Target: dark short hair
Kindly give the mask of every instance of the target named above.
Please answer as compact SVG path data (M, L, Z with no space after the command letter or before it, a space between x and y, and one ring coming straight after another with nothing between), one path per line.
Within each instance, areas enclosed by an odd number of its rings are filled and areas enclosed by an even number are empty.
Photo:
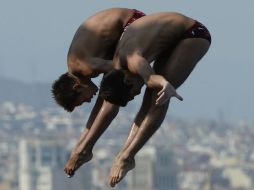
M65 109L66 111L71 112L73 111L75 107L73 104L76 100L80 93L74 90L73 87L74 86L76 82L75 79L74 79L67 74L69 73L64 73L66 74L63 74L54 82L52 86L52 90L53 98L55 99L56 103Z
M101 84L100 91L99 95L104 99L116 105L121 106L126 106L129 100L130 96L130 92L132 85L129 85L124 82L124 72L120 70L116 70L114 69L106 74L103 78Z

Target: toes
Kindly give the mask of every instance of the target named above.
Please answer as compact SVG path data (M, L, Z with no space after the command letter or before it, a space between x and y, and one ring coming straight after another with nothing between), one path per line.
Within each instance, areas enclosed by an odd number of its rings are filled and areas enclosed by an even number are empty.
M111 187L115 187L117 179L117 176L116 178L114 174L113 176L111 176L109 183Z
M118 177L116 183L119 183L123 178L124 177Z
M120 179L119 175L118 175L114 177L113 185L115 188L115 186L120 180Z
M70 178L74 175L74 171L71 169L68 170L66 167L64 170L67 175L68 178Z
M68 177L70 178L74 176L74 172L72 170L70 173L69 171Z
M116 181L116 177L114 177L113 180L112 187L115 187Z
M70 171L66 168L64 168L64 171L67 175L69 172Z
M112 185L114 184L113 181L114 178L111 176L109 180L109 184L111 187L115 187Z
M116 178L116 174L114 174L113 176L112 183L113 188L115 185Z
M121 168L113 168L115 169L111 170L111 172L109 180L109 184L111 187L115 187L115 186L120 180L119 181L120 177L119 175L120 169Z

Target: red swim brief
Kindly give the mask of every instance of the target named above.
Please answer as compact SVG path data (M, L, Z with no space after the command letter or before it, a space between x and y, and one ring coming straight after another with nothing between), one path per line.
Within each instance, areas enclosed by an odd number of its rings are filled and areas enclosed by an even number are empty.
M195 23L187 30L183 36L183 39L192 38L202 38L208 40L211 44L211 36L208 30L204 25L197 21L195 21Z
M134 9L133 8L134 11L133 16L129 19L127 23L124 27L124 32L126 30L129 25L138 19L144 16L147 16L142 12L138 10Z

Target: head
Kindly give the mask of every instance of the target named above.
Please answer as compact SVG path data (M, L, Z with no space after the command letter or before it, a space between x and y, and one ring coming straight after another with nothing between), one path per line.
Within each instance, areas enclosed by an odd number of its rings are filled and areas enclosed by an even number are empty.
M137 83L137 77L135 77L127 71L117 70L112 70L112 71L106 74L103 79L101 83L100 92L100 96L104 99L116 105L122 106L126 106L129 101L133 99L135 95L139 94L140 92L141 87L139 85L139 89L136 85L141 83Z
M58 80L55 81L52 86L52 93L56 103L63 107L67 111L71 112L73 111L75 107L80 105L84 102L90 102L93 96L94 95L95 95L98 90L97 86L92 82L90 78L88 78L80 76L75 76L71 74L67 73L66 73L62 75L61 75Z

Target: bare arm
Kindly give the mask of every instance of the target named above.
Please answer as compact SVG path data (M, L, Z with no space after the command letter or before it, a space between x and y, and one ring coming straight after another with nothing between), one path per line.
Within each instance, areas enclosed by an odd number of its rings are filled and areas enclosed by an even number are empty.
M86 125L86 127L81 134L77 143L74 149L73 148L73 153L77 153L80 148L81 145L84 140L89 132L90 128L91 128L93 123L97 116L101 108L103 103L103 100L99 95L94 106L91 112L87 122Z
M82 152L86 150L92 149L94 145L97 141L99 138L108 127L112 121L116 116L117 115L119 110L119 106L117 106L106 101L104 101L101 108L93 122L88 134L87 135L80 145L78 151L78 152Z
M88 120L86 126L86 128L90 129L93 123L99 112L101 108L103 103L103 100L99 95L94 106L91 112Z
M67 163L64 170L69 177L72 177L77 169L83 164L88 161L92 158L92 150L94 145L102 134L105 131L117 114L119 109L118 106L113 105L104 101L101 105L102 99L97 99L97 100L96 104L100 105L99 107L95 106L90 116L88 121L86 130L82 133L78 143L71 153L71 157L69 161Z
M157 95L159 96L156 100L156 104L159 105L163 104L166 102L173 96L179 99L179 100L183 100L181 96L177 94L175 88L171 85L169 81L168 81L161 75L156 74L149 64L146 59L136 54L132 56L127 58L128 62L128 68L132 73L140 75L143 79L148 87L151 88L156 89L160 89L160 90Z
M124 151L130 144L134 138L137 132L148 112L150 108L151 104L152 94L152 90L148 88L147 87L143 98L142 104L140 108L138 113L136 115L134 122L131 127L131 129L124 145L120 153Z
M128 68L132 73L140 75L143 79L148 87L151 88L162 88L167 81L163 76L155 74L154 70L151 67L147 60L142 57L138 55L133 55L135 56L128 57Z

